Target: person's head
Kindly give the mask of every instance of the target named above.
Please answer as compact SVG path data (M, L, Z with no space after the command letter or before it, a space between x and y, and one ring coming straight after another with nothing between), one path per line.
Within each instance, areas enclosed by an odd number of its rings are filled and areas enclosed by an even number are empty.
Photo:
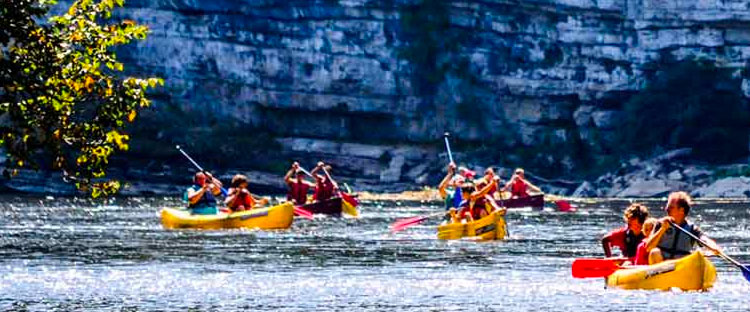
M245 175L239 174L238 174L234 176L233 177L231 181L231 187L234 188L246 189L248 186L248 179Z
M643 235L647 237L651 234L653 230L658 223L658 220L655 218L651 218L651 217L647 219L646 220L643 225L642 230Z
M473 178L476 174L474 171L470 170L467 168L462 166L462 167L457 168L460 175L467 179L473 179Z
M494 171L492 167L487 167L489 168L485 169L484 174L486 177L490 179L494 177Z
M300 179L304 178L305 174L303 170L301 169L297 169L295 173L295 176L296 178L302 180Z
M679 219L685 218L689 213L692 204L692 200L690 196L685 192L680 191L678 192L673 192L669 195L665 209L668 215L674 218Z
M642 227L646 219L649 215L648 208L640 204L634 203L629 206L625 211L623 215L625 221L628 225L628 228L632 231L637 233L641 232Z
M464 199L468 199L472 192L473 193L474 192L476 188L474 184L471 182L464 182L460 187L462 195L462 196Z
M521 168L516 168L514 172L514 176L515 175L521 178L524 178L525 170Z
M449 185L459 188L460 188L463 183L465 182L465 178L463 176L457 175L451 179Z
M207 178L205 174L202 172L197 172L194 176L193 182L197 185L202 186L205 184Z

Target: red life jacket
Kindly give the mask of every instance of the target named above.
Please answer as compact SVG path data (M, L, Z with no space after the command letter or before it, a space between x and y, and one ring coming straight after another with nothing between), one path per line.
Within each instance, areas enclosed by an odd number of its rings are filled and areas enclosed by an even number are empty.
M313 198L318 201L324 201L333 197L334 193L334 186L330 179L326 178L324 182L317 181L315 188L314 196Z
M241 193L239 194L238 194L233 204L229 205L228 205L230 209L234 210L241 205L245 207L248 210L253 208L254 202L254 201L250 195L245 193Z
M527 192L527 187L526 182L520 179L516 179L511 186L511 192L512 196L521 197L528 197L529 195Z
M307 194L309 190L310 186L303 182L296 181L290 184L289 183L290 189L287 195L287 199L293 201L298 205L302 205L306 204L307 200Z

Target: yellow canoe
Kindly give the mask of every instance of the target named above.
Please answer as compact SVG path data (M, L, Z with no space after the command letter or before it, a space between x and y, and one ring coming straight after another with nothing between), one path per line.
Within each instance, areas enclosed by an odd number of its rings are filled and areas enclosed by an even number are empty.
M472 222L462 223L455 223L445 224L438 226L438 239L448 240L459 239L466 237L470 237L482 240L501 240L505 238L507 231L505 220L505 210L498 210L483 218Z
M252 228L265 229L285 229L290 227L292 223L294 214L294 207L291 203L287 202L279 205L267 208L256 209L228 214L221 213L217 215L192 215L188 211L183 209L163 208L161 212L161 220L164 228L171 229L187 228L204 229Z
M641 266L618 270L607 278L607 286L626 289L667 290L674 288L678 288L684 290L706 290L712 287L716 279L716 270L714 266L699 250L689 255L679 259L671 260L653 265Z

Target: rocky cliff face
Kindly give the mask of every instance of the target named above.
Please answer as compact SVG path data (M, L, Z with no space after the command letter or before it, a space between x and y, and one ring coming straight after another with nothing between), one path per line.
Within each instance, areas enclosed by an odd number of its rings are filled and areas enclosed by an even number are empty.
M450 57L467 65L452 71L439 71L427 92L420 86L419 73L431 68L420 67L419 59L404 54L404 49L430 49L416 45L426 30L412 29L415 12L407 9L423 1L409 0L325 0L311 1L245 0L128 0L117 18L128 18L151 27L149 39L119 51L130 73L150 73L164 77L167 85L157 97L156 114L169 114L169 108L192 114L218 116L223 120L235 120L248 127L269 129L282 148L278 155L318 158L322 155L338 161L348 175L366 177L370 183L424 183L430 168L419 167L425 159L436 163L443 131L451 131L462 141L473 142L489 138L517 148L545 145L579 144L590 147L594 153L607 154L616 126L620 121L622 100L641 87L654 66L668 59L701 58L715 61L723 67L743 68L750 57L750 5L744 0L635 0L439 1L438 9L447 16L449 28L458 31L459 45L433 55L438 59ZM573 155L563 153L538 156L572 170ZM749 92L750 81L743 80L744 91ZM502 165L518 166L511 158Z

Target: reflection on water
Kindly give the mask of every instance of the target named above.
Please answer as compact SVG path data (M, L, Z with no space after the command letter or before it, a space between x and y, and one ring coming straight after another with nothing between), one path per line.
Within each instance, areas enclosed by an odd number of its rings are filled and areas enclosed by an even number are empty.
M501 242L439 241L435 239L435 221L428 222L392 236L387 225L399 218L435 212L439 206L419 203L365 202L361 219L318 218L313 221L297 218L291 230L266 232L242 230L222 231L163 231L158 218L159 207L179 204L178 198L116 199L104 205L86 200L0 197L0 310L62 310L151 311L192 309L202 311L263 310L356 310L449 311L482 310L563 311L579 309L586 311L708 310L729 311L748 311L750 285L735 268L714 257L720 275L714 288L706 293L684 293L603 289L603 279L571 279L569 266L575 257L600 257L599 237L609 229L621 226L621 211L629 202L604 200L580 202L578 213L512 211L508 216L511 238ZM726 202L700 202L693 211L702 228L740 262L750 262L747 202L730 201ZM645 201L653 211L664 201Z

